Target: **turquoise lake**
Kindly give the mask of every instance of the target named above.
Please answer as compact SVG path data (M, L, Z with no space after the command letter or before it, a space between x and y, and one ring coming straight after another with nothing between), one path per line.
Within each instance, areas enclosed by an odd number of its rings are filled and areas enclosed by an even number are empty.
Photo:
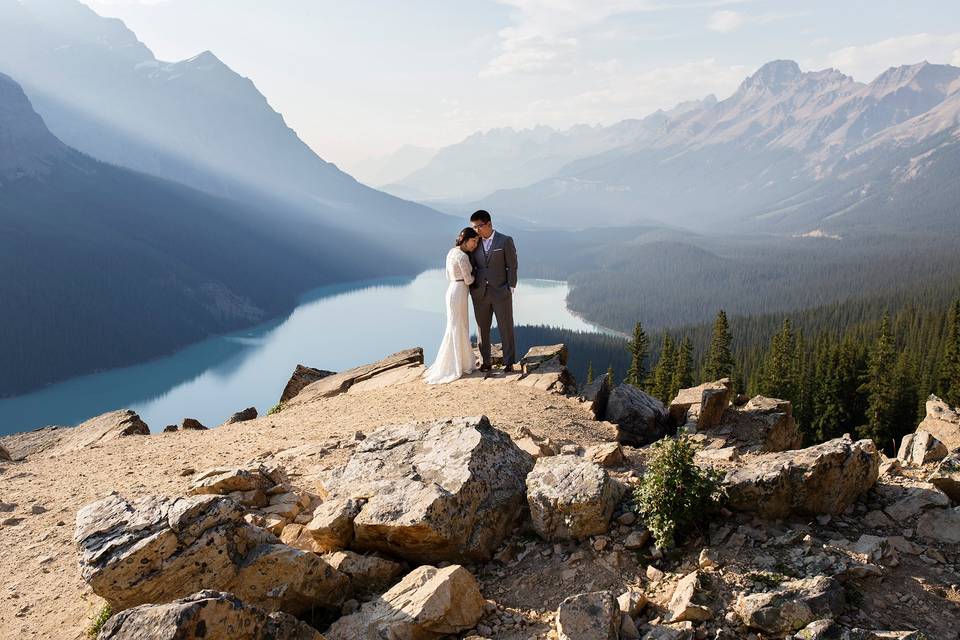
M444 295L446 283L443 270L430 270L414 278L394 278L324 287L307 293L289 316L233 334L214 337L183 349L170 356L133 366L72 379L27 395L0 400L0 435L51 425L75 425L91 417L119 408L133 408L155 432L190 416L210 427L221 423L234 412L254 405L261 414L274 405L297 363L334 371L345 370L409 347L423 346L428 365L435 357L445 325ZM517 324L551 326L576 330L598 331L603 330L573 315L564 305L568 289L566 282L521 279L515 297L515 320Z

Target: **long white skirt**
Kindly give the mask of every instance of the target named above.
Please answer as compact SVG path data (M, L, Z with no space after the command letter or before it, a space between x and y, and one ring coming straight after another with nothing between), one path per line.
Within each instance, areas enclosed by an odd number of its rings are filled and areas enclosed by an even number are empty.
M455 281L449 283L446 295L447 319L446 328L436 360L424 374L425 382L429 384L442 384L451 382L474 370L475 358L469 335L469 315L468 308L469 288L464 282Z

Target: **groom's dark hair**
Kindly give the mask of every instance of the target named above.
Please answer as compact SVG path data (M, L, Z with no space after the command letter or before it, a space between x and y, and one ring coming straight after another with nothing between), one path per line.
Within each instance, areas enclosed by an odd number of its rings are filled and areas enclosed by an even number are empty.
M472 214L470 218L470 222L480 222L487 223L491 221L491 217L489 213L485 210L478 210Z

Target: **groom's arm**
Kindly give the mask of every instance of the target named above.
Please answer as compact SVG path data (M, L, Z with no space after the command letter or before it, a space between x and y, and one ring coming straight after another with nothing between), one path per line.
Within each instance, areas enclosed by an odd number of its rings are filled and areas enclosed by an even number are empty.
M516 288L518 280L518 261L516 248L513 239L508 237L506 241L504 249L507 271L508 283L511 289Z

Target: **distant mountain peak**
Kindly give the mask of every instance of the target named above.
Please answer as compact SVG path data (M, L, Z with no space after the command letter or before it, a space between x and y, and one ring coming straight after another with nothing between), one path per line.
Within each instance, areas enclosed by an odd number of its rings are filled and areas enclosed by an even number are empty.
M741 89L767 89L775 93L790 85L803 74L797 62L790 60L775 60L765 64L752 75L747 78L741 86Z

